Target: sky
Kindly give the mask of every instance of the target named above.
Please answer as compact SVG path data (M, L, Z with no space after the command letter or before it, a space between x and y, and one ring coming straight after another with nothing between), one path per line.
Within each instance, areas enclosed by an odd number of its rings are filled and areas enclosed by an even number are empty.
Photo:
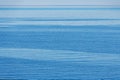
M0 0L0 5L120 5L120 0Z

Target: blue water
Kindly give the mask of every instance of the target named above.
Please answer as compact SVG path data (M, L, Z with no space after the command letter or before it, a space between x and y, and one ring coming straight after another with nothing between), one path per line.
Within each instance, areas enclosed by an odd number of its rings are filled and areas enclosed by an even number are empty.
M92 8L81 7L71 8L72 6L69 8L43 8L37 7L39 8L8 8L4 7L0 8L0 79L17 79L38 80L61 79L65 79L70 80L68 79L87 80L120 80L120 23L120 7L111 8L113 7L103 8L105 7L97 8L94 7Z
M67 26L30 26L26 26L22 25L24 26L16 26L8 28L8 29L9 30L14 30L18 29L19 31L6 31L5 30L7 30L7 28L3 28L4 30L0 32L1 39L0 40L0 47L3 48L23 48L46 49L50 49L55 50L53 49L60 50L66 50L77 51L86 52L103 53L115 53L119 54L120 52L120 32L107 32L107 31L112 30L120 30L120 27L111 26L113 27L107 26L86 26L71 26L73 27ZM36 27L36 30L42 30L43 28L43 31L41 31L26 31L30 29L34 30ZM53 29L51 30L57 29L55 30L60 30L62 31L44 31L48 29ZM69 31L70 30L75 30L73 29L78 30L82 30L80 31ZM63 31L62 30L67 30L68 28L68 31ZM21 30L27 30L25 31L20 31ZM97 32L90 32L92 31L96 31ZM101 32L105 30L106 32ZM89 31L90 29L91 31Z
M109 65L103 64L105 65L91 63L83 62L76 63L72 62L68 62L54 61L38 61L30 60L7 58L1 57L0 60L0 66L1 68L0 73L1 78L10 79L22 79L39 80L37 79L42 80L61 79L66 79L83 80L99 80L103 79L104 80L119 80L120 78L119 74L120 69L119 67L120 65Z

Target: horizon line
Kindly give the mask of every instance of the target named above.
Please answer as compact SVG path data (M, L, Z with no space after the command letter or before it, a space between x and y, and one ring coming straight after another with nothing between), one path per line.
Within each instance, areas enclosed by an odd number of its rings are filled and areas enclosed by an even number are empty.
M98 19L94 18L95 19L91 18L81 19L76 19L72 18L74 19L70 18L72 19L67 18L63 19L58 18L56 19L50 18L46 19L36 18L0 18L1 20L0 21L7 19L8 22L9 20L12 21L14 20L19 21L102 21L115 20L120 20L120 19L114 19L110 18L112 19L102 18L96 18Z
M120 5L0 5L1 6L120 6Z
M21 8L17 7L19 8L0 8L0 10L120 10L120 8L53 8L55 7L51 8Z

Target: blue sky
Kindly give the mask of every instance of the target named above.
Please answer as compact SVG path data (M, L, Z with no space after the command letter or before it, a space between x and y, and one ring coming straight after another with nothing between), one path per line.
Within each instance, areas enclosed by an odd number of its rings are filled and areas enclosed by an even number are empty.
M0 5L120 5L120 0L0 0Z

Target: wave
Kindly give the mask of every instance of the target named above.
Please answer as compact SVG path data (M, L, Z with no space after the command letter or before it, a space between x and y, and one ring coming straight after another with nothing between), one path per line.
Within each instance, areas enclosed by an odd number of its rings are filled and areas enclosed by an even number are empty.
M81 26L77 26L67 25L69 26L61 25L5 25L7 26L2 26L0 27L0 31L6 31L10 32L8 31L12 32L10 31L14 32L18 31L16 32L86 32L99 33L97 32L104 33L120 33L120 26L118 25L106 25L108 26L104 25L90 25L86 26L88 25Z
M49 60L64 61L88 61L86 62L95 61L107 61L112 62L116 60L119 60L119 54L111 54L101 53L103 54L99 53L95 53L83 52L70 51L66 50L55 50L39 49L28 49L22 48L24 49L20 48L0 48L0 54L1 52L0 56L4 57L8 57L11 58L9 57L16 58L28 59L35 60Z

